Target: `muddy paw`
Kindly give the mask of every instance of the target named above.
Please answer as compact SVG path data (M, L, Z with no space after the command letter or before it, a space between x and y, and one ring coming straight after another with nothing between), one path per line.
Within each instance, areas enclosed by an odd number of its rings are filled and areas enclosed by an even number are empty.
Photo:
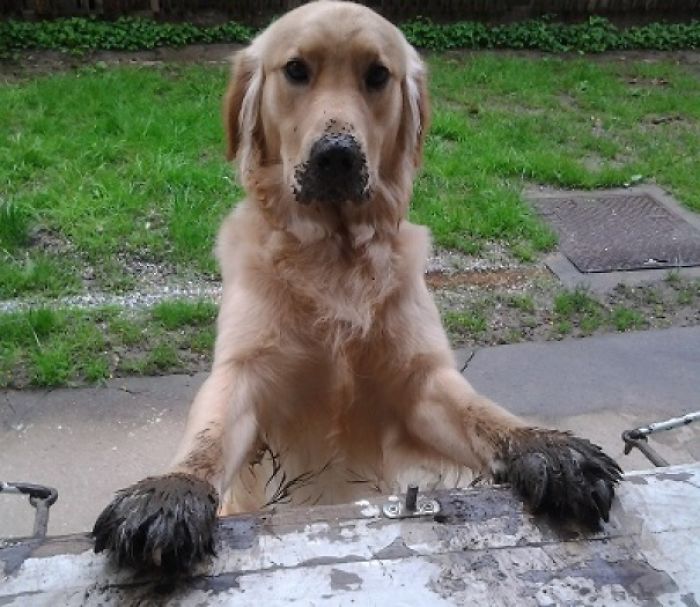
M213 487L208 483L186 474L175 473L145 479L119 492L98 518L92 532L95 542L95 552L109 549L120 566L127 565L141 570L155 568L169 573L188 570L209 555L214 555L214 534L218 497Z
M593 527L598 527L602 518L607 523L615 487L621 481L621 470L616 462L606 455L599 446L565 432L529 428L518 431L513 437L505 454L505 479L513 485L533 511L546 513L563 518L572 518Z

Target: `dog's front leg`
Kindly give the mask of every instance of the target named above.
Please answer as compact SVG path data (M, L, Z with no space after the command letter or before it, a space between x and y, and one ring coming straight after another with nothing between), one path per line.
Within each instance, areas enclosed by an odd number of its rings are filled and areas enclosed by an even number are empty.
M139 569L156 568L167 572L186 571L214 552L214 533L219 496L227 487L233 475L243 463L255 439L257 433L254 410L254 381L244 369L221 365L215 368L200 390L191 408L185 434L169 472L159 476L149 477L119 492L97 519L93 531L96 552L109 548L120 565L128 565Z
M597 528L600 518L607 520L616 485L622 476L619 466L596 445L565 432L528 426L521 420L475 392L464 378L453 368L440 368L428 373L419 398L408 415L408 429L411 434L440 455L475 470L489 473L497 480L509 481L534 511L544 511L557 516L576 519Z

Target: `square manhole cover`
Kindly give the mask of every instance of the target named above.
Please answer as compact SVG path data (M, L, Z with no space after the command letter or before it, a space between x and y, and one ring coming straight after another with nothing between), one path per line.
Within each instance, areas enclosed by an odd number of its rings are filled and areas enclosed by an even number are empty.
M535 208L559 235L559 249L580 271L585 273L696 266L700 265L700 231L648 193L622 194L598 193L593 192L567 196L563 191L561 196L540 196L534 193L528 198Z

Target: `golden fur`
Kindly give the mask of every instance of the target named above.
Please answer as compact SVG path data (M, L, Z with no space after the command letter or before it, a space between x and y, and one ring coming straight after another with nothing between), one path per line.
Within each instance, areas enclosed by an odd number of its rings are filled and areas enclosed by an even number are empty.
M373 491L396 491L402 482L450 477L454 483L465 468L510 481L533 508L594 524L607 519L621 469L595 445L566 433L533 428L476 393L455 367L449 344L423 275L429 244L429 232L405 219L428 120L425 67L398 29L365 7L348 2L324 0L304 5L278 20L237 56L224 108L230 158L238 159L239 175L248 195L223 223L216 248L224 285L212 371L194 400L183 439L169 471L120 491L99 517L93 530L96 550L111 549L119 562L141 568L188 569L214 551L214 507L222 501L222 513L258 509L272 503L327 503L351 501ZM353 158L362 157L362 166L340 192L348 201L327 196L335 176L318 181L304 167L320 170L313 148L326 141L352 141ZM368 77L378 63L388 69L389 78L376 88ZM308 68L301 85L287 70L298 59ZM321 183L309 196L300 183Z
M364 7L347 2L312 2L280 19L237 56L224 108L230 158L238 157L240 178L248 194L221 226L216 252L222 270L224 287L212 373L194 403L185 440L176 459L176 466L193 450L196 434L216 421L223 431L225 466L212 482L221 493L233 482L235 509L257 508L269 501L281 478L303 480L290 497L293 502L333 502L351 499L373 488L392 489L402 470L418 462L488 469L493 463L495 445L474 433L475 416L497 433L521 424L517 419L477 396L455 369L451 350L423 276L429 245L429 231L406 221L415 172L419 164L429 116L425 68L418 55L394 26ZM294 169L329 124L351 128L368 157L371 197L365 204L301 205L293 197ZM301 91L287 84L280 67L301 55L314 69L314 86ZM358 75L378 58L391 70L391 82L381 93L361 91ZM282 470L275 482L267 483L273 471L269 451L277 456ZM442 399L454 400L455 412L440 412ZM439 445L424 437L433 431L439 433Z
M429 115L425 65L397 28L370 10L354 3L320 0L286 14L237 55L223 109L230 158L238 158L239 175L248 195L222 224L216 251L225 283L212 373L196 398L185 437L174 463L174 470L192 473L192 467L181 464L195 452L212 448L196 438L204 429L222 443L220 472L203 475L221 494L232 488L226 512L259 508L272 501L330 503L354 499L372 490L396 490L401 480L425 479L426 470L439 480L448 472L454 481L465 467L489 475L502 471L509 440L525 423L476 393L458 372L438 312L423 277L430 242L428 230L406 220L414 176L420 161ZM304 162L315 139L334 129L350 130L368 157L370 200L356 204L300 204L294 197L295 167ZM295 87L285 79L282 68L293 57L308 61L314 76L311 86ZM362 73L377 59L390 69L390 82L381 92L362 90Z

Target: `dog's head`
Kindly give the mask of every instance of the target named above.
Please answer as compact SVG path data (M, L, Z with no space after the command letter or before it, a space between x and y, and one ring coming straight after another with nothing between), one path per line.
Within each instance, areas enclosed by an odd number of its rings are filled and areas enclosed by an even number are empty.
M281 17L236 56L230 85L225 99L224 114L230 158L238 158L242 180L250 195L265 203L295 208L293 213L322 218L332 213L345 216L386 214L394 222L405 214L414 172L420 161L428 114L424 67L418 55L396 27L366 7L349 2L323 0L305 5ZM382 210L359 211L382 205Z

